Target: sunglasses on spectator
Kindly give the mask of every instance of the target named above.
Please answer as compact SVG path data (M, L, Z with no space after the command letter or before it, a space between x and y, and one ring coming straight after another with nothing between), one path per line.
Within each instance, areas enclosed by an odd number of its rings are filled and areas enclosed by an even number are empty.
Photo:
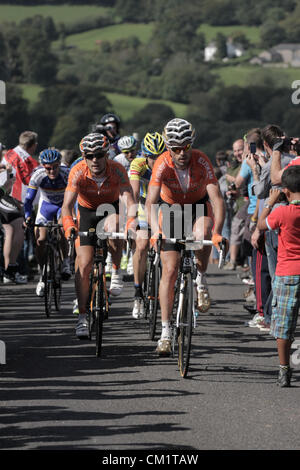
M171 151L175 153L175 154L179 154L183 151L185 152L189 150L191 148L191 144L188 144L182 147L169 147Z
M57 164L54 164L50 166L46 166L44 165L45 170L48 172L52 171L51 170L55 171L60 165L60 163L55 163Z
M107 152L99 152L95 153L91 153L87 154L84 155L87 160L93 160L94 158L99 159L100 159L106 156L107 154Z

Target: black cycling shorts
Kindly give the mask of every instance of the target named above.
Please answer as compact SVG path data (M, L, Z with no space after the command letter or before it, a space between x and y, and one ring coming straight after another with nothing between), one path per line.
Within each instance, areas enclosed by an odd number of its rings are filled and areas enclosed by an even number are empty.
M169 208L173 206L164 202L160 205L160 216L162 231L166 238L182 238L192 235L192 229L196 220L202 216L208 216L211 211L207 209L209 204L210 206L208 195L205 196L205 197L192 204L181 206L177 205L178 210L164 213L163 205L165 204ZM180 252L182 247L181 243L173 243L165 241L167 242L162 243L161 251L176 251Z
M96 210L87 208L82 206L78 205L79 219L79 232L86 232L92 228L96 229L98 223L107 217L110 214L105 212L103 216L96 216ZM80 236L80 246L93 246L93 239L89 237ZM119 214L119 200L118 200L111 204L114 208L116 214Z

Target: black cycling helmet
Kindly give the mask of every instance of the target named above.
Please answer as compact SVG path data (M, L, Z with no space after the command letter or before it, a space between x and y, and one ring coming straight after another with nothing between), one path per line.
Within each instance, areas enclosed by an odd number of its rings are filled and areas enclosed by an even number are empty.
M117 131L119 131L119 128L121 124L121 122L120 118L116 115L112 113L108 113L104 115L103 115L100 120L100 124L104 125L104 126L110 123L115 123L117 127Z

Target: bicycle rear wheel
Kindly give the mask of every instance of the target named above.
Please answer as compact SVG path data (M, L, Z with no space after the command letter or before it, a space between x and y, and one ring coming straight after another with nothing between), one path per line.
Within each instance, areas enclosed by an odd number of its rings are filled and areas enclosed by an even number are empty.
M55 307L58 312L60 310L61 298L62 285L61 284L61 278L62 260L59 251L56 251L54 258L55 258L54 265L54 286L53 284Z
M159 262L155 265L152 265L150 277L149 294L149 336L151 340L154 340L155 338L157 320L157 316L159 305L159 287L161 275L161 266Z
M44 301L46 317L50 317L52 311L53 291L54 275L55 277L54 269L54 265L53 252L49 245L46 249L45 261L43 271L43 280L45 285L44 292Z
M181 376L186 377L189 368L191 345L192 330L193 310L193 282L191 273L187 273L185 276L185 280L182 304L180 314L180 321L178 335L178 362Z

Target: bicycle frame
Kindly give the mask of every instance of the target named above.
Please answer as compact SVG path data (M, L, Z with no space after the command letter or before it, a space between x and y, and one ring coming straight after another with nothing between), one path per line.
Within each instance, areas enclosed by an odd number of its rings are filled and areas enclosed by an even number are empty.
M116 232L106 232L98 234L95 229L91 229L86 232L79 232L77 235L92 238L94 242L94 259L91 274L90 289L90 293L88 305L89 317L89 338L92 339L92 334L93 326L95 327L96 339L96 355L98 358L101 354L103 323L104 320L107 316L109 305L108 292L106 287L105 266L108 249L107 244L107 238L124 238L124 234Z

